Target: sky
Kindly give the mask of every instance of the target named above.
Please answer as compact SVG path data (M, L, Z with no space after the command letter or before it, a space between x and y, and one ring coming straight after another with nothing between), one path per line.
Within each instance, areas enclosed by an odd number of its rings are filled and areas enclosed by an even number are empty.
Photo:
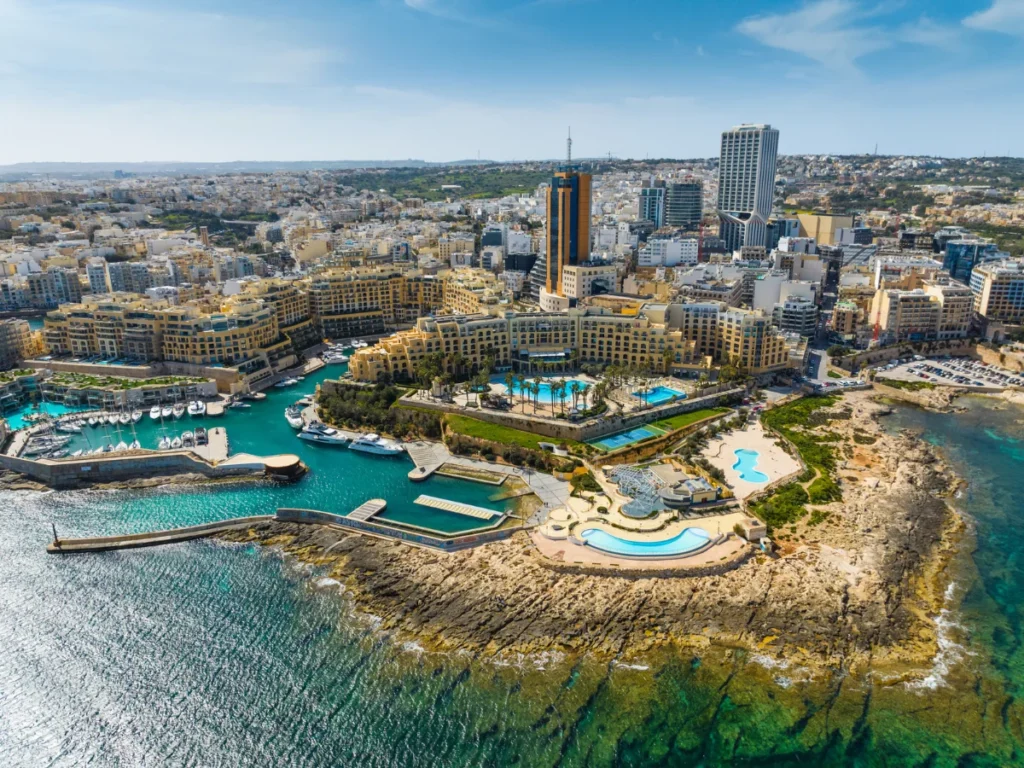
M397 159L543 159L563 156L567 128L571 125L575 156L692 158L717 155L720 131L738 123L770 123L780 130L780 153L866 153L965 156L1024 154L1024 0L718 0L145 0L0 0L0 164L36 161L179 161Z

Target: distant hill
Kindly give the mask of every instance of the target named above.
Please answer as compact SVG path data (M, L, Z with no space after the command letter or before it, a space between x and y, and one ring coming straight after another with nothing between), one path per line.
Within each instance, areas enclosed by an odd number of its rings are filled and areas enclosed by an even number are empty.
M91 178L108 177L117 171L135 175L196 175L253 172L371 169L376 168L425 168L432 167L482 165L493 161L471 159L437 163L414 159L402 160L344 160L322 161L239 161L206 163L196 162L159 161L133 163L103 162L27 162L0 166L0 180L12 180L41 175Z

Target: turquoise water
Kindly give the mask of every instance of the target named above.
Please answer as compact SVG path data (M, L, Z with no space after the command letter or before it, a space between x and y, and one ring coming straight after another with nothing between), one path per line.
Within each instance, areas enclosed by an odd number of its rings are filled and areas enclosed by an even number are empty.
M3 418L6 419L11 429L19 429L28 425L24 417L36 413L44 413L56 417L62 416L69 413L73 413L82 409L69 407L62 404L47 402L41 402L37 405L25 405L18 409L3 414Z
M266 488L211 495L169 490L147 493L0 493L0 700L0 765L11 768L84 765L365 766L861 766L998 767L1024 764L1024 567L1024 501L1020 481L1024 460L1024 409L992 410L985 401L972 401L966 414L934 414L898 408L890 427L914 429L936 445L970 483L957 504L971 515L971 529L962 557L951 566L963 604L945 617L945 654L928 686L916 689L838 667L832 677L808 681L799 662L774 667L738 650L670 648L628 664L547 654L492 663L464 653L432 654L395 640L370 617L355 615L341 586L269 549L204 542L83 557L55 557L44 554L50 524L84 533L148 528L158 521L210 519L223 500L244 492L253 511L265 511ZM406 463L337 465L325 454L321 474L332 466L338 494L373 480L372 470ZM289 449L295 440L274 426L291 395L283 395L265 426ZM628 586L632 598L656 587L644 581Z
M685 392L663 386L658 386L649 390L645 393L641 391L636 391L632 393L634 397L641 399L646 403L652 405L657 405L679 399L679 400L687 398Z
M629 430L611 435L594 441L590 441L590 444L603 449L607 451L611 451L656 435L665 434L660 430L646 426L641 426Z
M551 389L551 384L561 380L566 382L567 386L571 387L571 382L576 381L581 385L581 393L585 392L587 386L586 382L578 379L555 377L547 377L539 385L539 392L537 396L540 402L553 403L561 402L553 393ZM525 391L533 398L532 389L526 389L533 386L532 378L527 381L525 386L520 386L518 379L513 388L513 393L522 397ZM504 377L500 375L491 376L491 383L505 385ZM571 405L572 399L571 391L567 389L565 396L566 405ZM578 402L582 402L583 397L578 396Z
M190 525L230 517L271 513L279 507L299 507L345 515L370 498L384 498L389 504L382 518L413 523L445 532L473 531L488 526L488 522L415 505L414 500L422 493L498 510L513 507L514 501L490 502L496 487L438 475L414 484L406 476L413 466L407 455L379 456L350 450L346 447L315 444L297 438L297 432L284 420L284 408L303 395L314 392L318 382L342 374L344 366L327 366L289 389L270 388L264 401L253 401L250 409L227 409L222 417L192 417L185 415L162 426L148 417L148 410L135 430L144 447L155 446L163 428L173 434L200 426L223 426L227 431L231 453L275 454L296 453L310 468L309 474L295 484L280 484L269 481L223 486L173 486L145 493L88 493L89 504L105 513L97 518L72 518L65 523L61 535L97 535L146 530L162 526ZM86 428L67 446L70 450L124 440L129 443L133 436L131 427Z
M758 484L768 482L770 478L768 475L757 470L756 467L759 457L759 452L754 450L746 449L736 449L734 452L737 458L737 462L733 465L733 469L738 470L740 478L747 482Z
M671 538L658 541L638 542L624 539L599 529L590 529L582 531L581 536L588 545L605 552L626 556L637 557L673 556L688 553L701 548L709 542L711 537L703 528L690 527Z

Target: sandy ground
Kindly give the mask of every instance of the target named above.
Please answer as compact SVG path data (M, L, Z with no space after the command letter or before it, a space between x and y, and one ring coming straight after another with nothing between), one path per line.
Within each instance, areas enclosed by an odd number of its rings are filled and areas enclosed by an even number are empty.
M710 463L724 472L727 483L739 500L762 488L768 483L800 470L799 463L775 443L774 439L765 433L759 421L748 424L744 429L732 431L711 441L704 454ZM769 480L763 483L752 483L740 478L738 471L732 468L737 460L735 454L736 449L746 449L758 451L759 456L754 469L768 475Z

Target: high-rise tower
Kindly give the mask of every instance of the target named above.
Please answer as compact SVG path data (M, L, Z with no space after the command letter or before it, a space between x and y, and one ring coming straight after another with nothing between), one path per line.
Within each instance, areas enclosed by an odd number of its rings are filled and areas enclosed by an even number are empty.
M721 236L726 242L727 247L734 250L746 245L765 246L767 239L767 221L772 212L779 131L763 124L738 126L722 133L719 173L718 211L721 222Z
M571 137L567 141L567 163L554 173L547 195L546 211L547 215L546 280L545 290L541 294L541 308L547 310L561 309L568 306L562 283L563 270L566 266L579 264L588 261L590 253L591 187L592 175L576 170L571 161Z

